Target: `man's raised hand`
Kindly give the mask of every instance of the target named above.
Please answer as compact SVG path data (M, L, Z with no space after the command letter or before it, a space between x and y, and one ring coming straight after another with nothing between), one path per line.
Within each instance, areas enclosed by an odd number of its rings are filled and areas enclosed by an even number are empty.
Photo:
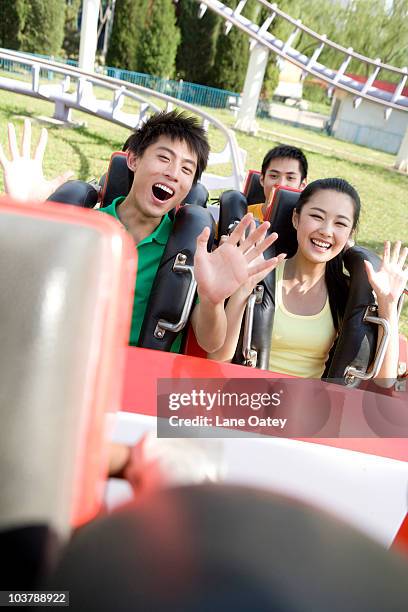
M42 165L48 137L47 130L43 128L33 157L31 157L31 122L25 119L21 147L21 153L19 150L14 125L9 122L8 127L9 160L0 144L0 164L3 168L5 191L10 197L19 202L36 201L44 201L63 183L72 177L73 173L68 171L49 181L44 178Z

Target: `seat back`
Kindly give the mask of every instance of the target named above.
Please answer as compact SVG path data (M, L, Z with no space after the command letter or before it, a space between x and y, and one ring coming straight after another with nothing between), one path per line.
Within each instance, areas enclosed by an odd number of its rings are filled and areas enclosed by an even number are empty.
M65 550L58 568L46 588L55 590L70 589L72 612L147 610L151 612L202 612L226 610L237 612L282 612L307 611L320 612L354 610L361 612L406 611L408 601L407 562L347 524L313 507L266 490L232 486L195 485L186 487L166 488L152 493L136 504L130 504L84 528Z
M235 190L228 190L221 194L220 199L220 209L218 225L218 237L229 235L235 226L243 217L247 211L247 201L244 194Z
M23 549L28 542L37 543L40 550L31 554L42 563L48 554L49 533L53 533L59 541L67 536L72 526L82 524L100 510L103 482L107 469L106 416L120 405L122 372L129 331L136 263L133 242L117 222L106 215L70 207L17 205L4 198L0 203L0 284L0 334L2 349L0 357L0 485L1 495L0 518L0 545L10 572L9 557L2 543L7 545L11 556L19 561L14 547Z
M100 184L102 189L100 197L100 206L103 207L109 206L116 197L125 196L129 193L133 180L133 172L127 167L127 154L124 152L114 152L111 157L107 173L101 177Z
M273 245L269 257L283 252L287 254L287 258L293 257L297 250L297 240L296 233L292 221L292 216L293 212L296 207L301 191L302 190L298 189L277 186L274 190L272 200L266 211L265 220L269 221L271 225L270 230L278 233L278 238Z
M46 199L51 202L56 202L64 204L69 204L85 208L94 208L97 204L99 196L99 192L96 185L79 180L70 180L62 185Z
M261 173L255 170L249 170L246 177L243 190L244 195L246 196L248 205L256 204L265 202L265 196L264 192L263 187L260 183L260 179Z

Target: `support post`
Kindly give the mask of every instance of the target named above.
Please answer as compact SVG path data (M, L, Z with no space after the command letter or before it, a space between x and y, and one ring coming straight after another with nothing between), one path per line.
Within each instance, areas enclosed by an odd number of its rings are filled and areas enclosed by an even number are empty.
M100 0L84 0L83 3L82 20L79 55L79 69L89 72L94 72L94 68L97 43L97 36Z
M403 140L402 140L400 148L395 162L394 167L401 171L408 173L408 126L407 126Z
M237 129L245 132L256 133L258 129L256 121L256 112L268 60L269 52L265 46L258 43L252 49L246 75L241 105L235 127Z

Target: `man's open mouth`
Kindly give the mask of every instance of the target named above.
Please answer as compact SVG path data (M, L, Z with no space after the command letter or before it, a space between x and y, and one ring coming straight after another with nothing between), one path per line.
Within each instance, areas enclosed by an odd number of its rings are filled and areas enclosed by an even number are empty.
M171 198L174 194L174 190L169 187L166 185L159 183L157 183L153 185L152 190L154 195L157 199L161 201L165 201Z
M311 239L312 244L320 248L328 249L331 248L332 245L331 244L327 242L314 239Z

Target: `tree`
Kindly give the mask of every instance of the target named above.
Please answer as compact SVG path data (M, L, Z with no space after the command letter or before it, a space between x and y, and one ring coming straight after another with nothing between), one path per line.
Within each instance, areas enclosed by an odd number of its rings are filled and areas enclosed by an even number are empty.
M391 6L387 3L386 16L387 20L386 25L381 31L381 49L380 54L383 62L400 67L407 66L408 62L408 6L405 0L393 0Z
M113 16L115 0L101 0L99 10L98 33L98 47L101 51L101 55L100 55L102 63L105 64L108 47L108 44L113 22Z
M241 91L243 87L249 59L249 38L237 28L233 27L228 34L220 33L217 43L216 56L216 61L212 73L212 82L213 86L233 91ZM243 15L253 20L256 19L258 11L258 3L249 1L244 9ZM235 0L224 1L224 3L235 9L237 3Z
M271 98L278 85L279 79L279 70L274 57L269 57L269 59L265 73L262 90L260 95L265 98Z
M1 17L0 24L0 47L16 50L20 49L21 45L21 32L24 25L26 10L25 0L14 0L14 2L10 2L10 0L0 0L0 13Z
M339 42L344 46L353 46L354 50L373 59L380 57L383 63L398 66L407 65L408 49L408 4L402 0L394 0L390 3L383 0L354 0L347 6L347 17L344 29L339 37ZM366 76L372 72L373 68L358 61L353 60L349 68L349 72ZM387 73L379 74L378 79L393 80L399 80L400 76Z
M184 0L178 3L178 23L181 34L181 43L178 49L176 61L177 74L184 80L205 85L211 85L211 75L216 55L217 40L221 25L221 18L217 16L214 12L207 10L203 17L199 21L198 16L198 5L196 0Z
M319 0L310 0L306 3L302 0L280 0L278 7L295 18L301 18L303 23L319 34L326 34L328 39L341 45L346 48L351 47L356 51L372 59L380 57L383 63L399 66L407 65L408 35L408 6L405 0L350 0L346 3L336 0L329 3L323 3ZM338 52L326 46L319 58L322 63L335 69L339 66L344 57ZM296 49L310 57L316 47L319 43L311 37L301 33L295 43ZM285 40L293 29L292 25L276 19L270 31L279 38ZM373 69L359 61L352 61L348 68L348 72L367 76ZM393 79L391 73L380 74L379 78Z
M25 51L42 54L51 55L57 55L60 53L63 40L64 30L65 8L65 0L31 0L27 4L28 12L21 34L22 47Z
M111 66L129 70L137 70L138 60L138 43L147 5L147 0L116 0L114 12L113 25L106 59L106 63Z
M169 78L173 77L175 72L175 63L178 45L180 40L180 33L176 23L175 9L172 0L149 0L148 2L145 20L140 35L140 39L138 49L138 71L157 76Z
M78 16L81 3L81 0L70 0L66 5L65 19L64 30L63 49L67 57L78 57L79 51L80 33L78 25Z

